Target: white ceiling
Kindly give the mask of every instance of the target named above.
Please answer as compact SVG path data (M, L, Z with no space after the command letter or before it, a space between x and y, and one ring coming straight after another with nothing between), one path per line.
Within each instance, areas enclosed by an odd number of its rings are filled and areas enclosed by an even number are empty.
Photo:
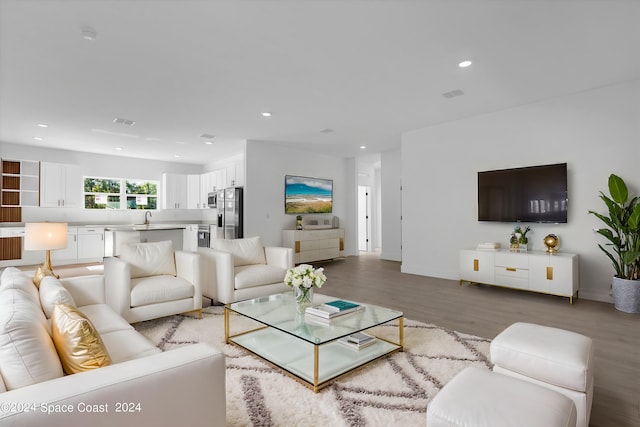
M640 2L632 0L463 0L422 1L392 0L172 1L126 0L0 0L0 141L116 155L203 164L236 150L245 139L283 142L305 149L352 157L399 147L402 132L640 77ZM81 33L86 26L96 30L95 41L84 40ZM136 121L132 128L113 123L116 116ZM203 145L202 133L216 134L213 146ZM465 94L448 100L441 94L460 88ZM475 61L467 70L456 67L465 58ZM260 111L274 112L271 118L261 117ZM38 128L37 123L49 123L49 129Z

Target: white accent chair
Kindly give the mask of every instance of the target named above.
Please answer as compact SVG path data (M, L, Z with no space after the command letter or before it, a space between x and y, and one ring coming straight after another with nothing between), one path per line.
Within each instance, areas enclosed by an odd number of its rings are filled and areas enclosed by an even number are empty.
M261 297L288 291L290 288L284 284L284 277L288 268L293 267L293 249L283 247L263 247L259 237L240 239L216 239L212 241L211 248L199 248L199 252L202 258L202 287L203 295L213 301L226 304L238 301Z
M200 282L200 254L173 250L172 241L163 241L123 245L119 258L107 257L104 261L105 291L106 303L130 323L138 322L176 314L198 311L202 313L202 294Z

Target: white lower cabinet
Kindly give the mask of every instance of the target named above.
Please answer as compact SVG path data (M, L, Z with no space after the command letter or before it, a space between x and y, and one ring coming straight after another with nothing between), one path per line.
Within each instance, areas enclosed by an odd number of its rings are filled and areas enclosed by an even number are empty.
M104 254L104 228L84 227L69 227L67 237L67 247L63 249L51 250L51 258L54 265L71 264L81 262L95 262L102 261Z
M465 281L512 288L567 297L573 302L573 297L578 296L579 286L579 255L564 253L550 254L546 252L531 251L527 252L513 252L505 250L495 251L469 250L460 250L460 282Z
M105 251L104 232L104 228L86 228L78 228L77 243L77 256L78 260L89 260L100 261L103 259Z

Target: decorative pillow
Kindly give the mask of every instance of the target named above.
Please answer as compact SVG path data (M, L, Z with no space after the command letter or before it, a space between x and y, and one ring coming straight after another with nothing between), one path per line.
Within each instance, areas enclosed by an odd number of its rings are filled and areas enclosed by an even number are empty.
M176 275L176 271L173 246L172 241L167 241L141 243L129 245L123 245L121 250L120 259L126 261L130 264L131 278L161 275Z
M47 323L38 301L37 305L22 290L13 289L0 293L0 372L7 390L12 390L63 376L63 372L59 358L50 335Z
M41 281L39 291L41 304L44 312L47 318L51 318L56 304L63 303L76 307L75 301L69 292L61 283L58 279L52 276L47 276Z
M111 359L100 336L91 322L83 313L76 308L68 304L58 304L54 307L52 319L52 330L53 340L62 364L63 370L67 375L99 368L111 364Z
M231 253L234 258L234 266L239 266L257 264L266 264L264 249L261 243L260 236L241 239L216 239L213 241L212 248L218 250Z

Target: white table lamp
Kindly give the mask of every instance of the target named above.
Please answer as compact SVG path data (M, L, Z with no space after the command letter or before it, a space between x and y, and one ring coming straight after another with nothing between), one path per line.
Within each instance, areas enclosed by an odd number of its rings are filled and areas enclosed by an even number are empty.
M38 287L41 280L47 275L51 275L57 277L53 272L51 261L50 250L67 248L67 223L42 222L43 223L25 223L25 236L24 249L32 251L42 250L46 250L46 259L44 263L38 267L36 274L33 280Z

